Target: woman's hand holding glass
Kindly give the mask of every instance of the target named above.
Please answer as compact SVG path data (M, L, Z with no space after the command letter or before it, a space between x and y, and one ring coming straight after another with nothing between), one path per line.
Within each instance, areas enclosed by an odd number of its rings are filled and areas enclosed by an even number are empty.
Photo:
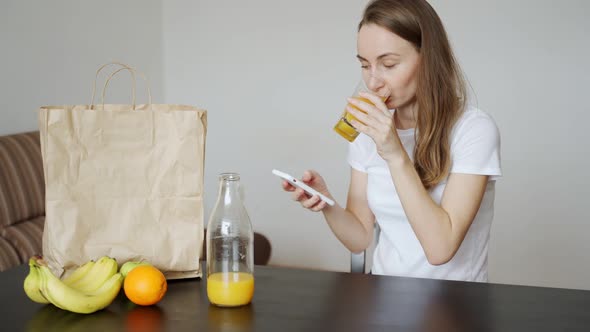
M347 111L345 107L343 114L334 127L335 131L349 142L353 142L357 137L359 133L354 126L353 127L351 121L355 119L353 115ZM352 99L353 98L369 102L369 100L361 96L361 93L366 92L372 92L367 86L363 78L361 78L356 87L352 95ZM389 95L389 90L383 91L379 96L382 100L386 100ZM346 104L349 106L351 104Z
M356 119L351 119L351 124L355 127L357 131L364 133L373 139L376 145L378 153L383 159L387 161L398 156L403 150L395 125L394 117L394 113L389 110L381 98L371 93L361 92L360 96L370 101L370 103L354 98L347 98L349 104L346 107L346 111L352 114Z

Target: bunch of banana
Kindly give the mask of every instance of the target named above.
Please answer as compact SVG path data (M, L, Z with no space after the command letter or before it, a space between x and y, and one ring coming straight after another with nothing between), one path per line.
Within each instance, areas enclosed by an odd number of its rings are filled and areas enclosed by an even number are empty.
M123 282L123 276L117 272L117 260L105 256L95 262L91 261L79 267L69 276L63 280L55 276L40 257L36 256L29 259L30 272L24 283L24 290L31 300L40 303L51 303L62 309L78 313L91 313L102 309L111 304L118 294Z
M40 287L40 278L37 260L42 258L38 256L33 256L29 261L29 265L30 271L24 281L24 288L25 292L30 299L35 302L43 304L50 302L41 294Z

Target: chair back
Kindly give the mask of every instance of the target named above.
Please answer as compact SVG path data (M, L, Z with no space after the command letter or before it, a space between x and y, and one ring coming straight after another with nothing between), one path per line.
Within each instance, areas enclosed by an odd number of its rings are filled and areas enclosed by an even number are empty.
M374 228L374 233L373 242L371 246L367 249L362 252L358 253L351 253L351 258L350 273L366 273L367 266L368 260L368 250L370 249L374 250L378 242L380 234L380 230L379 226L375 221Z

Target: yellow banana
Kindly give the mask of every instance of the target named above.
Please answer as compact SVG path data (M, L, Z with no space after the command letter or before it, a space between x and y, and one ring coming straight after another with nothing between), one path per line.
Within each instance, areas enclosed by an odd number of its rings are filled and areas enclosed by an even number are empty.
M40 276L38 270L34 266L36 263L36 259L41 258L35 256L29 259L29 264L30 270L27 276L24 281L24 290L27 295L31 300L35 302L44 304L50 302L40 293Z
M84 293L95 291L104 283L115 274L117 273L118 267L116 260L107 256L103 256L93 264L87 273L79 279L73 282L68 284L71 287Z
M93 260L91 260L80 266L75 270L67 277L63 279L63 282L69 285L73 285L72 284L77 282L81 279L85 277L87 273L91 270L95 263Z
M53 274L46 265L38 265L33 267L38 270L41 277L40 290L44 297L56 306L62 309L83 314L93 313L106 307L111 304L118 294L122 285L123 279L122 275L118 273L114 274L95 291L85 293L68 286Z

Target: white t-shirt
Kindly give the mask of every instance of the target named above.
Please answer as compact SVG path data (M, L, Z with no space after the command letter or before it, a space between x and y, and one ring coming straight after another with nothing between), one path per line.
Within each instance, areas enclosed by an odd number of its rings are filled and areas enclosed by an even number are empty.
M424 251L410 225L398 196L387 163L378 155L374 142L369 136L362 134L349 146L348 162L354 169L368 174L367 195L368 203L381 230L373 258L372 273L377 274L453 280L476 281L487 282L487 259L490 229L493 217L495 189L495 180L501 176L500 153L500 134L494 121L486 112L473 108L468 108L454 126L451 136L451 153L452 163L450 173L488 175L489 179L480 208L459 249L455 255L448 263L438 266L431 265L427 260ZM415 143L414 129L398 130L398 134L405 149L412 160ZM445 180L430 190L430 195L436 203L440 203L446 184Z

